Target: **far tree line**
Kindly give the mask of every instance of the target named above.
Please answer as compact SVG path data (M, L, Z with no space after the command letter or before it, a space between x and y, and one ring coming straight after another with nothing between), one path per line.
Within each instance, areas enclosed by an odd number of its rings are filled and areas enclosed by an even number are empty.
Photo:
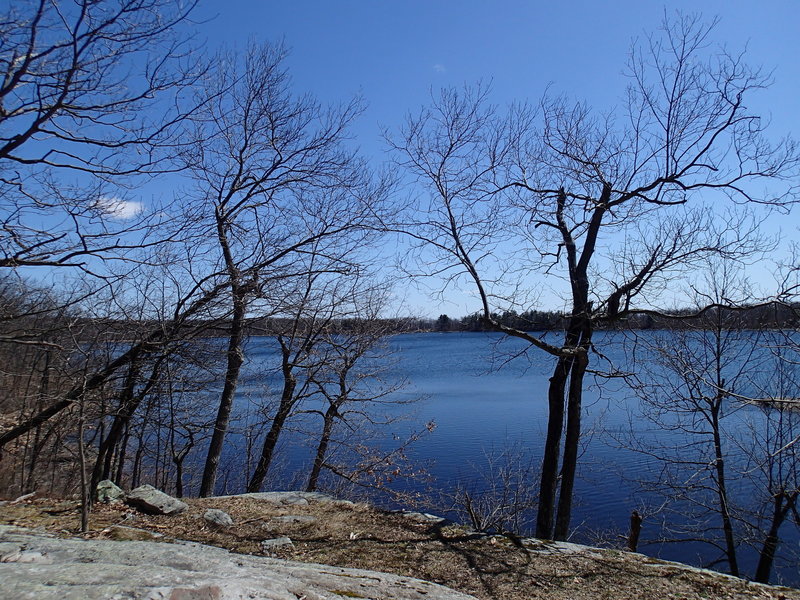
M600 327L600 329L624 329L637 330L660 329L665 330L696 329L710 326L721 316L725 321L745 329L760 330L766 328L793 329L798 327L798 305L794 303L770 302L758 305L724 306L706 306L699 308L690 308L644 311L617 322ZM506 311L502 313L490 313L491 321L516 329L526 331L563 331L567 323L567 315L561 312L553 311L530 310L525 312ZM471 332L494 331L494 327L486 322L482 313L474 313L458 318L452 318L443 313L435 320L416 320L421 331L467 331Z
M643 312L600 329L637 330L659 329L670 330L712 328L718 317L743 329L759 330L766 329L796 329L800 323L798 313L800 307L797 303L774 301L756 305L726 306L711 305L698 308L688 308ZM468 315L452 318L444 313L435 318L413 316L388 318L378 317L370 320L388 335L407 333L442 332L493 332L494 328L479 311ZM509 327L534 332L563 331L567 322L567 315L560 311L530 310L519 313L512 311L491 314L491 320ZM89 339L103 329L105 339L123 341L130 333L131 321L87 318L79 318L83 337ZM276 336L290 327L291 319L270 317L248 317L243 326L249 336ZM201 330L207 337L224 336L229 332L231 323L225 320L195 321L186 324L186 330ZM345 334L364 327L362 318L333 318L327 325L332 334ZM158 322L138 322L139 327L154 327Z

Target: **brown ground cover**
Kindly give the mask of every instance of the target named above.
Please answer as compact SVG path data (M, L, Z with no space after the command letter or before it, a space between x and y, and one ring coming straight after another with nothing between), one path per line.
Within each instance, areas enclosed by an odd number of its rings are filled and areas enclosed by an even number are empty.
M128 540L132 539L189 540L222 547L240 553L261 554L260 541L288 535L294 544L274 551L273 557L389 572L436 582L487 600L517 600L543 598L552 600L625 599L733 599L748 598L800 600L800 590L756 585L722 575L703 572L625 552L521 540L500 536L478 536L461 527L387 512L365 504L311 502L306 505L287 505L244 497L188 499L189 510L178 516L147 516L122 505L98 505L91 514L89 538ZM61 535L77 536L80 510L76 502L35 499L0 507L0 523L39 528ZM222 509L233 517L235 525L224 531L207 524L202 516L207 507ZM280 517L314 517L308 520Z

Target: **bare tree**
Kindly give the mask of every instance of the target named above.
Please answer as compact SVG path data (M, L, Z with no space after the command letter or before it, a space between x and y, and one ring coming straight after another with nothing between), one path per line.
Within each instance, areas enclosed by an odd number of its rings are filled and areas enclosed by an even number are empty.
M648 487L672 500L677 521L668 525L677 535L702 540L720 550L721 558L715 558L708 566L726 563L731 574L741 576L738 555L740 536L736 530L737 513L731 488L743 475L730 467L732 433L725 420L742 409L741 400L752 396L755 380L767 366L769 357L762 345L765 341L763 333L745 328L741 312L725 308L726 304L750 297L746 286L730 267L715 264L706 286L696 288L698 323L677 330L660 332L648 337L639 336L636 343L649 349L637 357L640 364L635 389L644 413L638 416L667 435L653 438L632 433L627 445L663 463L658 482L648 482Z
M11 426L16 418L26 418L45 408L66 389L75 384L82 372L68 359L75 349L71 330L79 313L73 308L69 308L70 299L66 290L57 291L39 286L6 272L0 280L0 354L2 365L0 369L0 413L5 427ZM22 443L15 449L14 460L3 465L2 487L9 490L18 489L20 493L30 492L46 485L47 479L53 480L50 471L56 468L56 463L63 454L56 449L62 436L76 429L72 420L68 423L51 424L35 427L27 432Z
M641 481L645 489L664 497L665 526L671 542L702 542L719 552L707 561L709 568L724 564L732 575L745 576L748 545L755 549L759 562L752 576L761 583L769 580L783 525L792 518L798 495L797 444L798 438L797 419L786 399L796 397L798 383L793 373L795 369L781 345L782 331L752 327L742 303L753 296L741 278L731 267L717 264L706 285L695 287L698 305L695 318L688 322L685 314L677 320L681 328L638 337L640 371L635 389L640 400L640 422L649 423L650 435L643 434L638 426L625 445L657 461L652 478Z
M318 348L337 313L340 301L334 285L327 287L325 277L312 271L300 283L301 287L287 299L286 316L280 319L281 324L274 333L279 347L279 366L281 387L276 406L263 441L258 460L247 487L248 492L259 492L271 466L278 442L288 420L303 402L316 392L311 385L310 373L321 367Z
M680 275L695 261L711 253L732 258L751 251L738 208L744 205L782 206L795 200L794 180L799 162L797 147L790 140L771 144L764 135L765 122L747 109L747 98L768 84L768 76L746 66L741 57L723 51L707 52L711 28L694 17L667 18L661 30L634 45L628 63L629 84L622 106L611 114L596 114L586 105L546 95L536 110L524 105L513 106L505 117L488 103L487 89L447 90L434 99L431 107L410 118L399 135L390 140L398 161L427 193L404 229L418 243L426 273L446 276L450 285L466 278L478 293L485 326L523 340L554 357L555 364L548 391L549 416L542 463L536 533L537 537L563 539L568 535L581 429L582 394L597 326L617 321L653 304L657 294L677 285ZM507 309L528 308L536 299L525 292L556 280L562 283L556 290L565 294L566 325L562 342L501 324L494 315ZM729 214L719 208L728 199Z
M88 395L94 394L108 384L119 380L123 371L144 357L169 353L169 346L186 344L190 340L202 334L217 323L213 316L220 314L219 303L227 284L214 273L195 281L190 281L187 289L175 280L168 283L175 287L173 300L163 318L155 322L124 320L126 337L120 346L106 345L106 360L78 366L83 374L79 381L71 381L55 394L51 394L47 403L32 413L17 414L16 424L11 423L0 436L0 449L26 435L81 402ZM148 303L143 303L138 311L146 311ZM112 289L112 299L116 297ZM80 342L82 337L75 336ZM127 318L131 316L123 311ZM85 347L82 352L87 353Z
M745 507L745 541L757 550L758 560L753 577L755 581L766 583L770 580L774 565L782 558L784 564L794 565L797 559L797 552L784 544L781 558L779 551L785 526L793 523L796 530L800 528L800 512L797 507L800 496L800 416L798 400L800 396L800 381L798 375L797 345L793 338L793 332L787 336L785 331L771 331L768 336L766 347L770 352L771 361L756 385L755 398L747 400L758 408L749 415L746 424L747 435L734 437L736 449L746 459L742 469L744 478L755 493L750 497L750 506Z
M389 375L393 364L390 348L386 345L387 336L392 332L388 323L380 318L381 312L386 308L388 288L384 282L363 286L358 282L343 295L347 302L347 309L339 319L338 326L328 330L321 344L319 366L310 373L310 381L322 402L320 407L305 411L322 418L322 428L314 434L317 439L312 466L306 486L306 491L315 491L320 484L320 478L325 470L342 474L347 470L333 465L331 447L345 445L345 437L336 434L338 428L357 435L365 433L365 424L378 427L395 423L399 418L383 414L388 407L413 402L395 393L405 386L405 380ZM388 456L381 470L388 471L394 457ZM364 435L360 442L367 442ZM347 480L353 481L352 473Z
M200 494L204 496L212 494L242 362L245 318L254 301L268 306L278 284L304 274L309 262L300 259L313 251L319 258L311 268L322 271L355 269L348 255L358 248L365 232L378 226L385 190L382 183L375 185L365 164L344 145L347 128L361 110L357 100L338 107L324 108L311 97L293 95L283 64L286 52L280 45L251 46L242 60L230 54L220 58L215 77L200 100L205 109L198 114L193 144L181 155L195 183L186 217L194 226L197 243L207 250L206 259L211 268L225 278L229 303L230 332L228 337L227 366L215 428L211 439Z
M520 444L508 442L499 450L492 448L484 450L485 461L471 466L475 472L457 482L454 490L445 500L451 509L468 522L478 531L523 535L529 532L533 523L532 515L537 503L537 491L535 481L538 469L534 459Z
M749 536L758 547L758 562L753 576L755 581L765 583L769 582L778 554L784 526L793 522L796 529L800 527L800 512L797 507L800 496L800 423L796 408L781 402L785 397L767 397L762 405L763 414L751 426L753 446L744 449L749 460L747 475L758 474L754 486L763 498L763 502L752 509L747 523L754 535ZM791 561L796 560L796 554L792 557L792 549L787 549ZM791 389L797 391L797 382L793 380Z
M127 194L129 186L144 184L152 176L176 169L171 158L182 141L184 119L194 108L183 96L205 71L184 27L195 3L176 0L128 0L92 1L25 0L5 5L0 23L0 235L0 267L19 277L34 268L51 274L57 268L94 275L96 280L84 282L80 293L61 294L62 306L51 306L51 315L37 315L58 322L58 314L73 305L84 333L75 333L82 345L95 337L85 320L98 314L83 312L100 288L112 297L126 293L113 287L145 261L153 259L139 250L159 247L171 234L158 210ZM149 331L130 332L131 347L120 354L107 355L107 364L100 364L94 355L81 380L52 390L34 413L16 413L0 435L0 447L40 429L52 418L80 404L118 376L125 367L136 364L187 325L179 316L172 324ZM176 313L190 320L211 304L211 295L193 305L191 296L176 299ZM6 336L3 341L20 345L32 342L56 350L40 331ZM130 264L116 273L111 266L118 260ZM25 318L19 319L15 330L25 330ZM113 318L94 322L109 327ZM182 313L186 303L190 304L189 314Z

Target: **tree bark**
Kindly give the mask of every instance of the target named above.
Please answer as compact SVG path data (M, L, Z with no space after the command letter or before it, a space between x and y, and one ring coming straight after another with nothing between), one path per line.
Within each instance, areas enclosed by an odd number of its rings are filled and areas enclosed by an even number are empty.
M234 289L234 307L227 353L227 365L224 386L221 396L213 432L206 459L199 495L203 497L208 497L214 493L218 467L228 427L240 371L244 358L243 350L245 307L244 297L238 289Z
M798 495L796 493L788 497L783 493L774 496L773 515L769 530L765 539L761 550L759 554L759 559L756 570L754 580L759 583L768 583L772 567L779 542L779 530L785 519L788 513L796 503ZM787 500L786 504L783 503L784 499Z
M558 508L553 539L562 541L568 539L575 476L576 476L581 430L583 380L588 364L588 355L585 347L586 341L584 340L580 351L573 361L571 370L567 401L567 420L562 463Z
M292 366L289 362L289 349L284 345L283 350L283 362L284 384L279 405L271 425L270 429L265 438L259 460L248 485L247 491L251 493L259 492L269 469L275 448L284 425L289 416L294 405L294 393L297 382L291 371Z
M719 402L712 410L712 424L715 454L715 471L717 479L717 491L723 525L726 549L726 555L729 565L730 573L736 577L740 576L738 564L736 546L727 491L727 486L721 440L719 418Z
M88 484L86 470L86 458L85 441L84 437L85 433L85 409L84 402L81 402L79 408L78 431L78 453L80 473L81 503L81 510L80 531L84 533L88 532L89 526L89 515L91 500L91 495L88 489Z
M564 417L564 391L572 362L572 358L568 356L561 356L558 360L555 370L550 380L548 392L549 409L547 431L543 456L537 516L536 537L543 539L552 539L556 494L558 482L558 469L559 455Z
M331 436L335 418L338 414L338 410L334 404L330 404L324 416L324 422L322 431L306 490L308 492L316 491L318 480L320 475Z
M628 539L628 550L632 552L636 552L638 547L638 543L641 531L641 527L643 519L635 509L631 514L630 523L630 529Z

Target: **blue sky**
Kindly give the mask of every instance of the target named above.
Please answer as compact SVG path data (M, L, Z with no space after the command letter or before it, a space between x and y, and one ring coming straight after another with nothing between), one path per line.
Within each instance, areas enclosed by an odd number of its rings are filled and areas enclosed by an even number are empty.
M405 0L401 1L307 0L280 1L234 0L206 0L198 14L210 20L197 29L213 45L221 43L243 47L248 39L268 41L284 40L292 52L287 62L298 89L312 92L322 100L333 101L361 93L370 105L357 131L364 150L378 151L379 125L395 126L406 111L416 109L426 100L430 88L491 79L497 102L523 98L538 99L546 85L604 107L613 106L624 89L621 71L632 39L656 28L664 11L683 10L721 19L714 40L738 49L747 44L749 61L774 70L775 86L764 95L765 103L782 129L797 129L800 86L800 3L794 0L754 2L738 1L675 2L623 1L606 2L572 1L561 2Z
M243 48L248 40L285 42L291 51L287 63L297 90L311 92L324 102L335 102L361 93L369 107L353 131L361 148L377 162L384 160L381 127L396 128L408 111L417 111L434 88L491 79L494 100L501 104L514 100L538 100L546 86L587 102L599 109L611 109L624 93L623 65L632 40L656 29L665 11L698 12L708 19L721 18L712 40L737 51L747 46L748 62L772 70L775 84L756 99L758 111L772 116L774 134L800 133L800 2L793 0L754 2L737 1L675 2L622 1L606 2L438 1L296 0L290 1L206 0L196 15L206 21L197 27L198 35L212 47L221 44ZM470 309L464 298L453 297L439 308L431 307L417 294L410 301L427 313L440 311L460 316ZM797 212L781 223L795 233Z

